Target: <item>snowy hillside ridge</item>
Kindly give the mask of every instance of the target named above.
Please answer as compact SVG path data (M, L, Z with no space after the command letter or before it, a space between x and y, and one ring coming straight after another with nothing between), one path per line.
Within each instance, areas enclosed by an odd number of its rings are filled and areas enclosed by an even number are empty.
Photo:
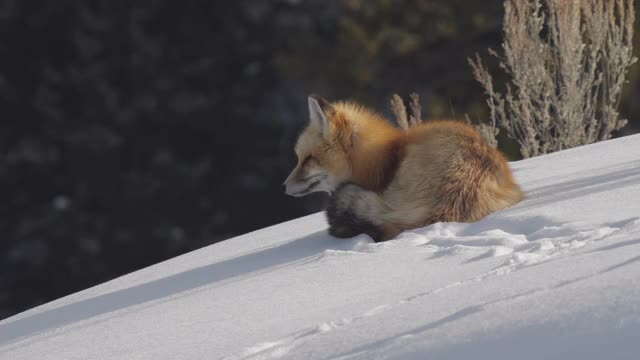
M319 213L227 240L130 274L0 321L0 359L443 359L640 359L640 134L573 149L509 164L528 197L522 203L472 224L440 223L402 233L394 240L375 244L365 234L352 239L330 238L323 213Z

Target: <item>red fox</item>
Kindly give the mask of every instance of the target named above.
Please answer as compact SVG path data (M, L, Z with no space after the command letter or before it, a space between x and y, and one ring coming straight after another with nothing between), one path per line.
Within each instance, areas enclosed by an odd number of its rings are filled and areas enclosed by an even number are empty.
M405 131L391 125L386 119L362 106L347 102L331 102L312 94L308 99L310 123L299 137L295 149L298 160L297 165L284 183L286 193L295 196L303 196L316 191L325 191L331 195L326 213L330 227L328 232L335 237L352 237L361 233L369 234L375 242L391 239L404 230L425 226L438 222L475 222L493 212L512 206L524 198L524 194L514 180L507 163L501 153L488 145L472 127L458 121L430 121Z

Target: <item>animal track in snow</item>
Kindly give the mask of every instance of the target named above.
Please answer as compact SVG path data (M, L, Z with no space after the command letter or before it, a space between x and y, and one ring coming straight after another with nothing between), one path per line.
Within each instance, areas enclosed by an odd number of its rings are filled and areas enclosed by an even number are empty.
M491 257L510 256L498 269L500 273L508 272L515 269L545 261L560 254L582 247L592 242L597 241L620 231L629 231L633 229L640 229L640 218L629 219L621 222L598 225L577 222L563 223L558 223L542 217L519 219L491 218L472 224L450 223L439 223L416 231L412 233L414 243L431 250L433 258L455 255L473 255L466 262L471 262Z
M619 234L640 233L640 217L614 223L597 225L582 223L557 223L542 217L520 219L492 218L472 224L450 223L438 223L424 228L406 232L399 235L396 239L381 243L372 243L363 235L354 238L349 250L327 250L320 254L318 259L339 256L364 255L368 253L382 253L389 250L423 247L431 252L433 257L481 254L468 258L467 263L491 257L507 257L501 266L469 279L454 282L401 299L393 303L381 305L365 311L358 316L320 323L287 336L275 341L263 342L247 348L239 354L223 359L277 359L285 356L293 349L302 345L314 337L343 328L366 318L372 317L421 298L467 284L484 280L490 277L506 275L513 271L549 260L603 239L615 236ZM609 245L592 251L602 251L626 245L625 243Z

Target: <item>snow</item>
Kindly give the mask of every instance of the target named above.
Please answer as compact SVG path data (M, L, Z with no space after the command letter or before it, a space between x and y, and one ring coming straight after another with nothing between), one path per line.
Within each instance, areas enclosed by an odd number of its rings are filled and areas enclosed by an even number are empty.
M524 202L473 224L442 223L406 232L389 242L376 244L363 235L347 240L329 237L323 214L316 214L231 239L184 255L0 321L0 359L426 359L640 359L640 134L510 164L515 176L529 196Z

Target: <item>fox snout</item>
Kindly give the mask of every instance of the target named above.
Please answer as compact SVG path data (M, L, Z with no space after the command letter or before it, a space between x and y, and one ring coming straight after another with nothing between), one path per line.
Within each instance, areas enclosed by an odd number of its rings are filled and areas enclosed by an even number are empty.
M295 168L282 185L284 192L288 195L299 197L304 196L312 192L319 191L328 191L328 174L321 172L315 172L311 173L299 167Z
M304 196L312 192L317 191L322 191L324 187L323 182L327 180L327 176L323 174L317 174L315 175L309 176L301 178L293 178L289 177L283 184L283 189L286 194L292 196L299 197Z

